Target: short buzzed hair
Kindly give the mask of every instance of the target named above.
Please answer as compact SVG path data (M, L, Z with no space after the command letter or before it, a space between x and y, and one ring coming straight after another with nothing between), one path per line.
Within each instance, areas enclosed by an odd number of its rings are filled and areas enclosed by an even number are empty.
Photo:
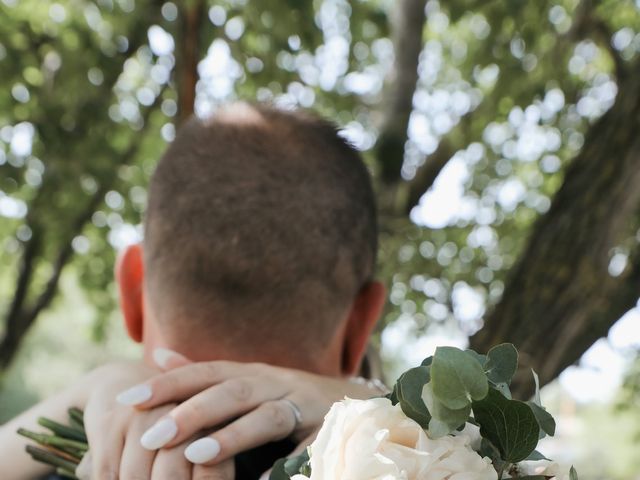
M161 325L165 324L182 342L209 335L230 346L246 345L258 351L314 344L320 348L332 335L360 289L371 279L376 261L377 235L375 201L368 172L359 154L337 132L335 126L308 113L283 111L271 107L233 104L207 119L193 118L186 122L160 161L151 181L145 224L144 256L147 293ZM171 328L176 320L182 323L181 328Z

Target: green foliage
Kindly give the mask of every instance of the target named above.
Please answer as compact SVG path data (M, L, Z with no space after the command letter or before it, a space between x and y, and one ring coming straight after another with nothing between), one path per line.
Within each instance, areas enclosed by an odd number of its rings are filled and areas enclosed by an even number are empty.
M578 476L577 472L573 466L571 466L570 471L570 480L578 480Z
M555 421L553 418L544 408L533 402L530 401L525 403L527 403L533 412L540 428L540 434L542 439L545 434L552 436L555 434L555 430L556 426Z
M506 383L508 386L511 382L511 380L517 369L518 363L518 352L512 344L501 344L491 349L487 355L487 361L483 366L487 375L489 380L494 384Z
M68 417L69 425L64 425L46 418L38 418L38 424L48 429L50 433L33 432L23 428L18 429L18 434L35 442L37 446L27 444L26 451L34 460L55 468L57 473L66 478L76 479L75 471L89 447L84 426L84 413L75 407L68 410Z
M422 393L422 398L428 410L432 417L428 425L428 431L433 438L438 438L447 435L465 424L471 412L471 403L466 404L465 406L459 409L450 409L433 393L433 383L431 382L423 386Z
M461 350L454 347L437 347L431 367L431 374L433 386L433 392L440 402L449 409L456 410L467 407L474 400L480 400L487 395L488 387L487 378L484 374L482 367L478 361Z
M479 426L481 438L479 454L490 459L501 480L508 471L514 478L530 479L547 478L543 476L526 476L514 477L513 472L519 471L517 463L526 460L549 460L536 450L542 429L549 435L555 434L555 420L537 403L513 400L493 385L494 381L499 385L508 385L516 369L518 353L512 344L503 344L492 348L486 356L469 350L465 351L452 347L439 347L433 356L424 360L421 366L408 370L400 376L388 398L394 405L399 404L406 416L416 421L432 439L452 434L462 429L468 421ZM271 480L286 480L300 471L300 466L304 465L308 476L308 457L279 462L271 475Z
M531 409L526 403L505 398L501 393L491 387L486 398L473 403L474 418L481 428L481 434L499 449L502 459L511 463L516 463L525 459L535 450L539 436L539 427L536 418Z
M269 477L270 480L289 480L291 476L300 473L308 476L310 471L309 468L309 455L307 450L296 457L279 459L274 465Z
M413 419L424 428L428 428L431 420L430 408L428 409L423 400L421 387L430 381L429 367L421 366L409 370L399 377L394 388L395 396L400 404L403 411L408 417Z

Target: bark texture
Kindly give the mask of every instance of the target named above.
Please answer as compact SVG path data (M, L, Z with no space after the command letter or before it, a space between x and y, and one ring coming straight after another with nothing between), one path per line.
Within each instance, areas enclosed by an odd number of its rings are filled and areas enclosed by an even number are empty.
M526 247L510 275L502 300L488 316L484 326L471 340L471 347L483 352L493 345L504 342L513 342L521 352L521 371L514 382L514 395L525 397L531 393L532 383L529 368L534 368L538 373L542 384L548 383L579 358L596 340L606 335L610 327L627 311L635 305L640 295L640 252L633 252L626 269L614 278L608 271L612 251L625 237L633 234L631 226L637 214L640 202L640 62L626 75L618 75L619 92L614 106L587 131L583 148L566 171L564 183L553 199L550 210L537 222Z
M418 79L418 66L420 53L423 45L422 34L425 21L425 10L426 0L398 0L392 13L391 25L395 56L394 67L390 76L387 80L387 92L379 138L376 145L376 156L381 172L381 180L387 185L397 183L401 178L400 174L404 156L404 148L407 138L407 130L412 107L412 101Z

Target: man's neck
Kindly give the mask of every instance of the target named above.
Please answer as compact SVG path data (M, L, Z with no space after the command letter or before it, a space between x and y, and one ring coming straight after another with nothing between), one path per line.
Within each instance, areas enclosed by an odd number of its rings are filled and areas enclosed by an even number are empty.
M205 344L195 341L190 345L179 344L163 337L157 329L145 326L143 336L143 354L145 363L151 366L156 365L152 355L156 348L165 348L177 352L194 362L223 360L244 363L264 363L269 365L300 370L323 375L337 377L342 375L339 355L336 354L335 350L325 349L310 359L306 359L293 352L284 350L271 352L256 348L249 351L242 349L233 349L227 348L223 345L217 345L209 342Z

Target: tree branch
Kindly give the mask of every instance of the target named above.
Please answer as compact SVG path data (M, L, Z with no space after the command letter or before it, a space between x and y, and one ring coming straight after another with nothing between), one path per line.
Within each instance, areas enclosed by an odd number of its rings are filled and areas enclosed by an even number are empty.
M205 0L198 0L194 2L186 2L181 8L181 37L180 47L176 55L178 66L176 70L176 78L178 86L178 95L179 101L177 122L181 125L194 111L195 98L198 75L197 68L200 56L200 27L202 19L206 17Z
M103 182L93 194L86 206L78 216L74 219L69 228L69 235L62 244L53 262L52 271L42 291L34 301L32 305L26 305L26 296L37 256L38 248L42 241L39 230L33 229L32 237L25 247L22 265L12 306L7 315L7 328L0 344L0 368L6 368L14 357L20 346L24 336L35 321L40 313L49 306L57 291L60 277L63 270L73 256L72 242L76 235L80 234L98 207L102 202L106 193L112 188L117 179L117 167L128 164L137 156L141 145L139 135L144 134L144 130L133 137L127 150L120 156L121 160L118 165L114 167L112 176ZM143 116L144 128L148 127L150 114L159 106L164 89L156 97L153 104L146 109Z
M420 53L423 45L423 29L426 18L425 13L426 0L399 0L395 3L396 8L392 13L392 38L394 46L395 59L393 72L387 82L389 86L387 98L383 112L383 119L375 152L377 162L380 167L382 181L388 184L397 183L401 178L400 174L404 156L404 148L407 138L407 131L410 115L412 111L412 102L418 79L418 66Z
M607 50L614 64L616 78L621 79L627 74L629 70L625 61L614 47L612 43L612 34L610 29L604 20L598 16L596 12L597 4L594 0L582 0L576 9L573 24L571 28L567 33L567 37L577 40L581 40L591 38Z

